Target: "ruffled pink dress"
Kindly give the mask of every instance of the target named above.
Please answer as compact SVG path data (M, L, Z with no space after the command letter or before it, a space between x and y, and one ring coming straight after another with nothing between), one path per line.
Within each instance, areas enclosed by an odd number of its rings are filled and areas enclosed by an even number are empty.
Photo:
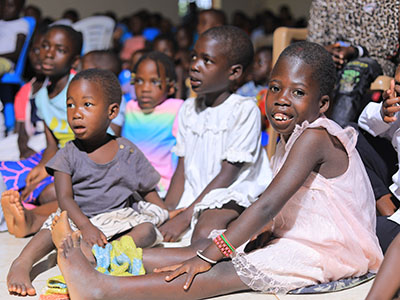
M290 290L314 284L327 282L349 277L361 276L369 271L376 272L380 265L383 258L375 232L376 215L375 208L375 202L370 182L356 148L357 132L351 127L344 129L329 119L322 117L310 124L306 120L301 126L297 126L286 144L282 139L278 145L277 150L272 162L273 171L276 176L285 161L290 150L300 135L308 128L323 127L333 136L337 137L343 144L349 156L349 166L345 173L335 178L328 179L316 173L311 173L303 185L286 204L274 219L273 230L276 238L267 246L247 254L243 252L243 246L239 248L232 260L236 270L242 281L254 290L272 293L286 293Z

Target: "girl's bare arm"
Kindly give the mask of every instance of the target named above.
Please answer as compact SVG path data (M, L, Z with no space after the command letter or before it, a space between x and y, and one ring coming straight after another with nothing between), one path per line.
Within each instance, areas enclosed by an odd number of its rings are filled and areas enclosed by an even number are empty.
M392 242L387 251L383 262L376 277L369 293L366 300L390 300L394 297L396 293L400 288L400 276L398 275L398 271L400 268L400 234L399 233L395 239Z
M165 203L166 207L170 210L175 209L179 202L184 190L184 184L185 180L184 175L184 157L179 157L177 167L173 175L168 192L165 199Z

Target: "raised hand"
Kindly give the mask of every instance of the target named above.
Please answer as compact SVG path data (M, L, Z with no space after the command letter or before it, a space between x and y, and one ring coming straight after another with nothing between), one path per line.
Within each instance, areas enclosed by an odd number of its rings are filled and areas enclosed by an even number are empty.
M381 115L384 122L389 123L393 122L397 120L397 118L395 114L400 111L400 97L396 97L400 92L400 86L395 84L395 83L394 79L393 81L392 79L390 89L387 90L382 94L383 100L381 108Z

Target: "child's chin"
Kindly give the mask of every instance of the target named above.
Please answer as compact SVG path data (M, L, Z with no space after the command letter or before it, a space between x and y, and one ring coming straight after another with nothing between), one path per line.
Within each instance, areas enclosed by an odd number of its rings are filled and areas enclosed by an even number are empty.
M154 108L150 107L141 107L141 111L145 114L149 114L153 112L154 110Z

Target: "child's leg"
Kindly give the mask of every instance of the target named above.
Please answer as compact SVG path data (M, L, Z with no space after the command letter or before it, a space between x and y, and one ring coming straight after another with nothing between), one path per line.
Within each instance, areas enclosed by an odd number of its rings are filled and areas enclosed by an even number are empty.
M45 187L38 197L38 200L41 205L52 202L57 202L57 198L55 188L55 186L53 182Z
M390 245L385 255L385 257L366 300L373 300L377 299L382 300L390 300L394 297L396 293L400 288L400 277L398 274L400 267L400 235L399 233Z
M60 216L56 215L54 216L53 221L51 227L51 234L52 240L56 248L59 249L63 241L67 235L75 235L79 238L81 234L80 231L73 231L70 225L68 218L67 211L62 211ZM83 253L89 262L94 266L96 266L96 261L93 255L91 246L83 241L79 244L81 245L81 249Z
M157 238L157 234L155 228L153 224L148 222L146 222L138 225L131 229L126 235L128 235L132 237L137 247L144 248L152 246L155 242Z
M196 256L197 250L204 250L213 242L209 239L203 239L197 241L186 247L170 248L153 248L143 249L143 263L147 273L151 273L155 268L159 268L177 264Z
M226 229L229 223L238 217L244 208L231 201L225 205L220 209L210 209L203 211L200 215L197 223L194 229L193 234L191 240L192 243L197 240L206 239L210 233L214 229Z
M21 202L20 195L17 191L9 190L3 193L1 199L1 203L9 232L17 237L24 237L31 234L36 233L40 228L43 223L51 213L57 209L57 202L51 202L44 205L36 208L32 210L25 210Z
M43 229L38 232L29 242L24 248L18 257L13 262L7 276L7 284L9 292L25 296L26 295L35 295L36 293L31 281L30 274L32 266L55 248L51 239L51 234L49 230Z
M185 274L168 283L164 278L170 273L154 273L142 276L126 277L108 276L94 270L90 265L80 250L79 243L79 239L68 236L64 241L58 255L58 263L62 273L66 281L71 299L132 299L133 296L136 299L195 299L225 294L236 291L247 290L248 288L240 279L237 275L231 262L222 262L213 267L210 271L203 273L197 275L188 291L184 291L183 286L186 279Z

